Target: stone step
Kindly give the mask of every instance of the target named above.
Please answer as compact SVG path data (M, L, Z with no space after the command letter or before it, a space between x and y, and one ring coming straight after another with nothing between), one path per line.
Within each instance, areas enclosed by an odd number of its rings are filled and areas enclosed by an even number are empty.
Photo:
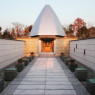
M40 53L39 57L55 57L55 54L52 52L44 52Z

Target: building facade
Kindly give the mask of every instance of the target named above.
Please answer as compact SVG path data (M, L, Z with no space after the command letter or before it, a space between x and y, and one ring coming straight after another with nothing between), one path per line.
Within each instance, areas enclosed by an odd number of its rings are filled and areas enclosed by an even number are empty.
M24 40L26 43L25 50L26 54L29 54L29 52L33 52L37 55L38 55L43 52L51 52L55 54L57 56L59 56L61 52L64 52L67 56L69 53L69 41L72 40L77 39L75 38L67 38L65 37L66 35L60 22L58 18L52 9L49 5L46 5L43 9L35 22L31 32L30 34L30 38L18 38L18 40Z

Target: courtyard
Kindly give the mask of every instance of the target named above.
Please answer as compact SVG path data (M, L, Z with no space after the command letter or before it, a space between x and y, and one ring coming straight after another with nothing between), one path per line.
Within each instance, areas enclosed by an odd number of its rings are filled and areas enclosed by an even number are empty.
M0 15L0 95L95 95L95 20L94 22L95 14L93 13L94 9L95 0L89 1L83 1L79 0L79 1L74 0L70 1L66 0L61 0L59 3L59 0L49 0L45 1L37 0L14 0L16 1L8 0L0 0L0 7L1 10Z

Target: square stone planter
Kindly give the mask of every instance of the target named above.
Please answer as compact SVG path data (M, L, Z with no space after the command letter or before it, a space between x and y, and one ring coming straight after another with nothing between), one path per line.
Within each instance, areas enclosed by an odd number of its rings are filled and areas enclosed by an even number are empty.
M83 68L75 68L75 75L78 79L78 80L82 81L86 81L87 79L88 72L87 69Z
M68 66L70 61L70 58L64 60L66 66Z
M16 69L17 67L17 71L20 72L24 69L25 65L24 67L24 62L20 63L17 63L15 66Z
M60 55L61 60L63 56L64 55Z
M62 61L66 61L64 60L69 58L67 56L62 56Z
M27 66L29 63L29 59L25 58L21 60L23 61L25 66Z
M32 61L32 57L30 56L25 58L30 60L28 61L31 62Z
M5 81L12 81L17 75L17 68L7 68L4 72L4 77Z
M32 60L33 58L34 60L34 56L30 56Z
M22 58L20 58L19 60L18 58L18 63L22 63Z
M75 63L73 64L70 63L68 66L68 68L73 72L76 70L74 69L78 67L78 64Z
M4 88L4 80L0 78L0 92L2 92Z
M87 82L87 90L92 94L90 95L95 95L95 79L88 79Z

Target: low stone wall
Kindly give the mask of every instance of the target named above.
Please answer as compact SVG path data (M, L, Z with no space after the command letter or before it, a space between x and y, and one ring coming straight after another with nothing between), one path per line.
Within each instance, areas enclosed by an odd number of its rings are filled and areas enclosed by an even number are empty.
M16 61L17 59L25 56L25 42L23 41L10 40L0 39L0 70L5 67Z
M59 56L62 52L66 55L69 56L69 42L72 40L76 40L78 38L57 38L56 41L56 56Z
M37 45L39 45L38 41L39 43L39 39L37 38L17 38L17 40L21 40L25 41L25 55L28 56L30 55L30 52L34 52L37 57L38 54L38 52L39 48L38 50L39 46Z
M72 41L70 43L70 56L75 59L81 63L94 70L95 70L95 38L93 39L80 40Z

